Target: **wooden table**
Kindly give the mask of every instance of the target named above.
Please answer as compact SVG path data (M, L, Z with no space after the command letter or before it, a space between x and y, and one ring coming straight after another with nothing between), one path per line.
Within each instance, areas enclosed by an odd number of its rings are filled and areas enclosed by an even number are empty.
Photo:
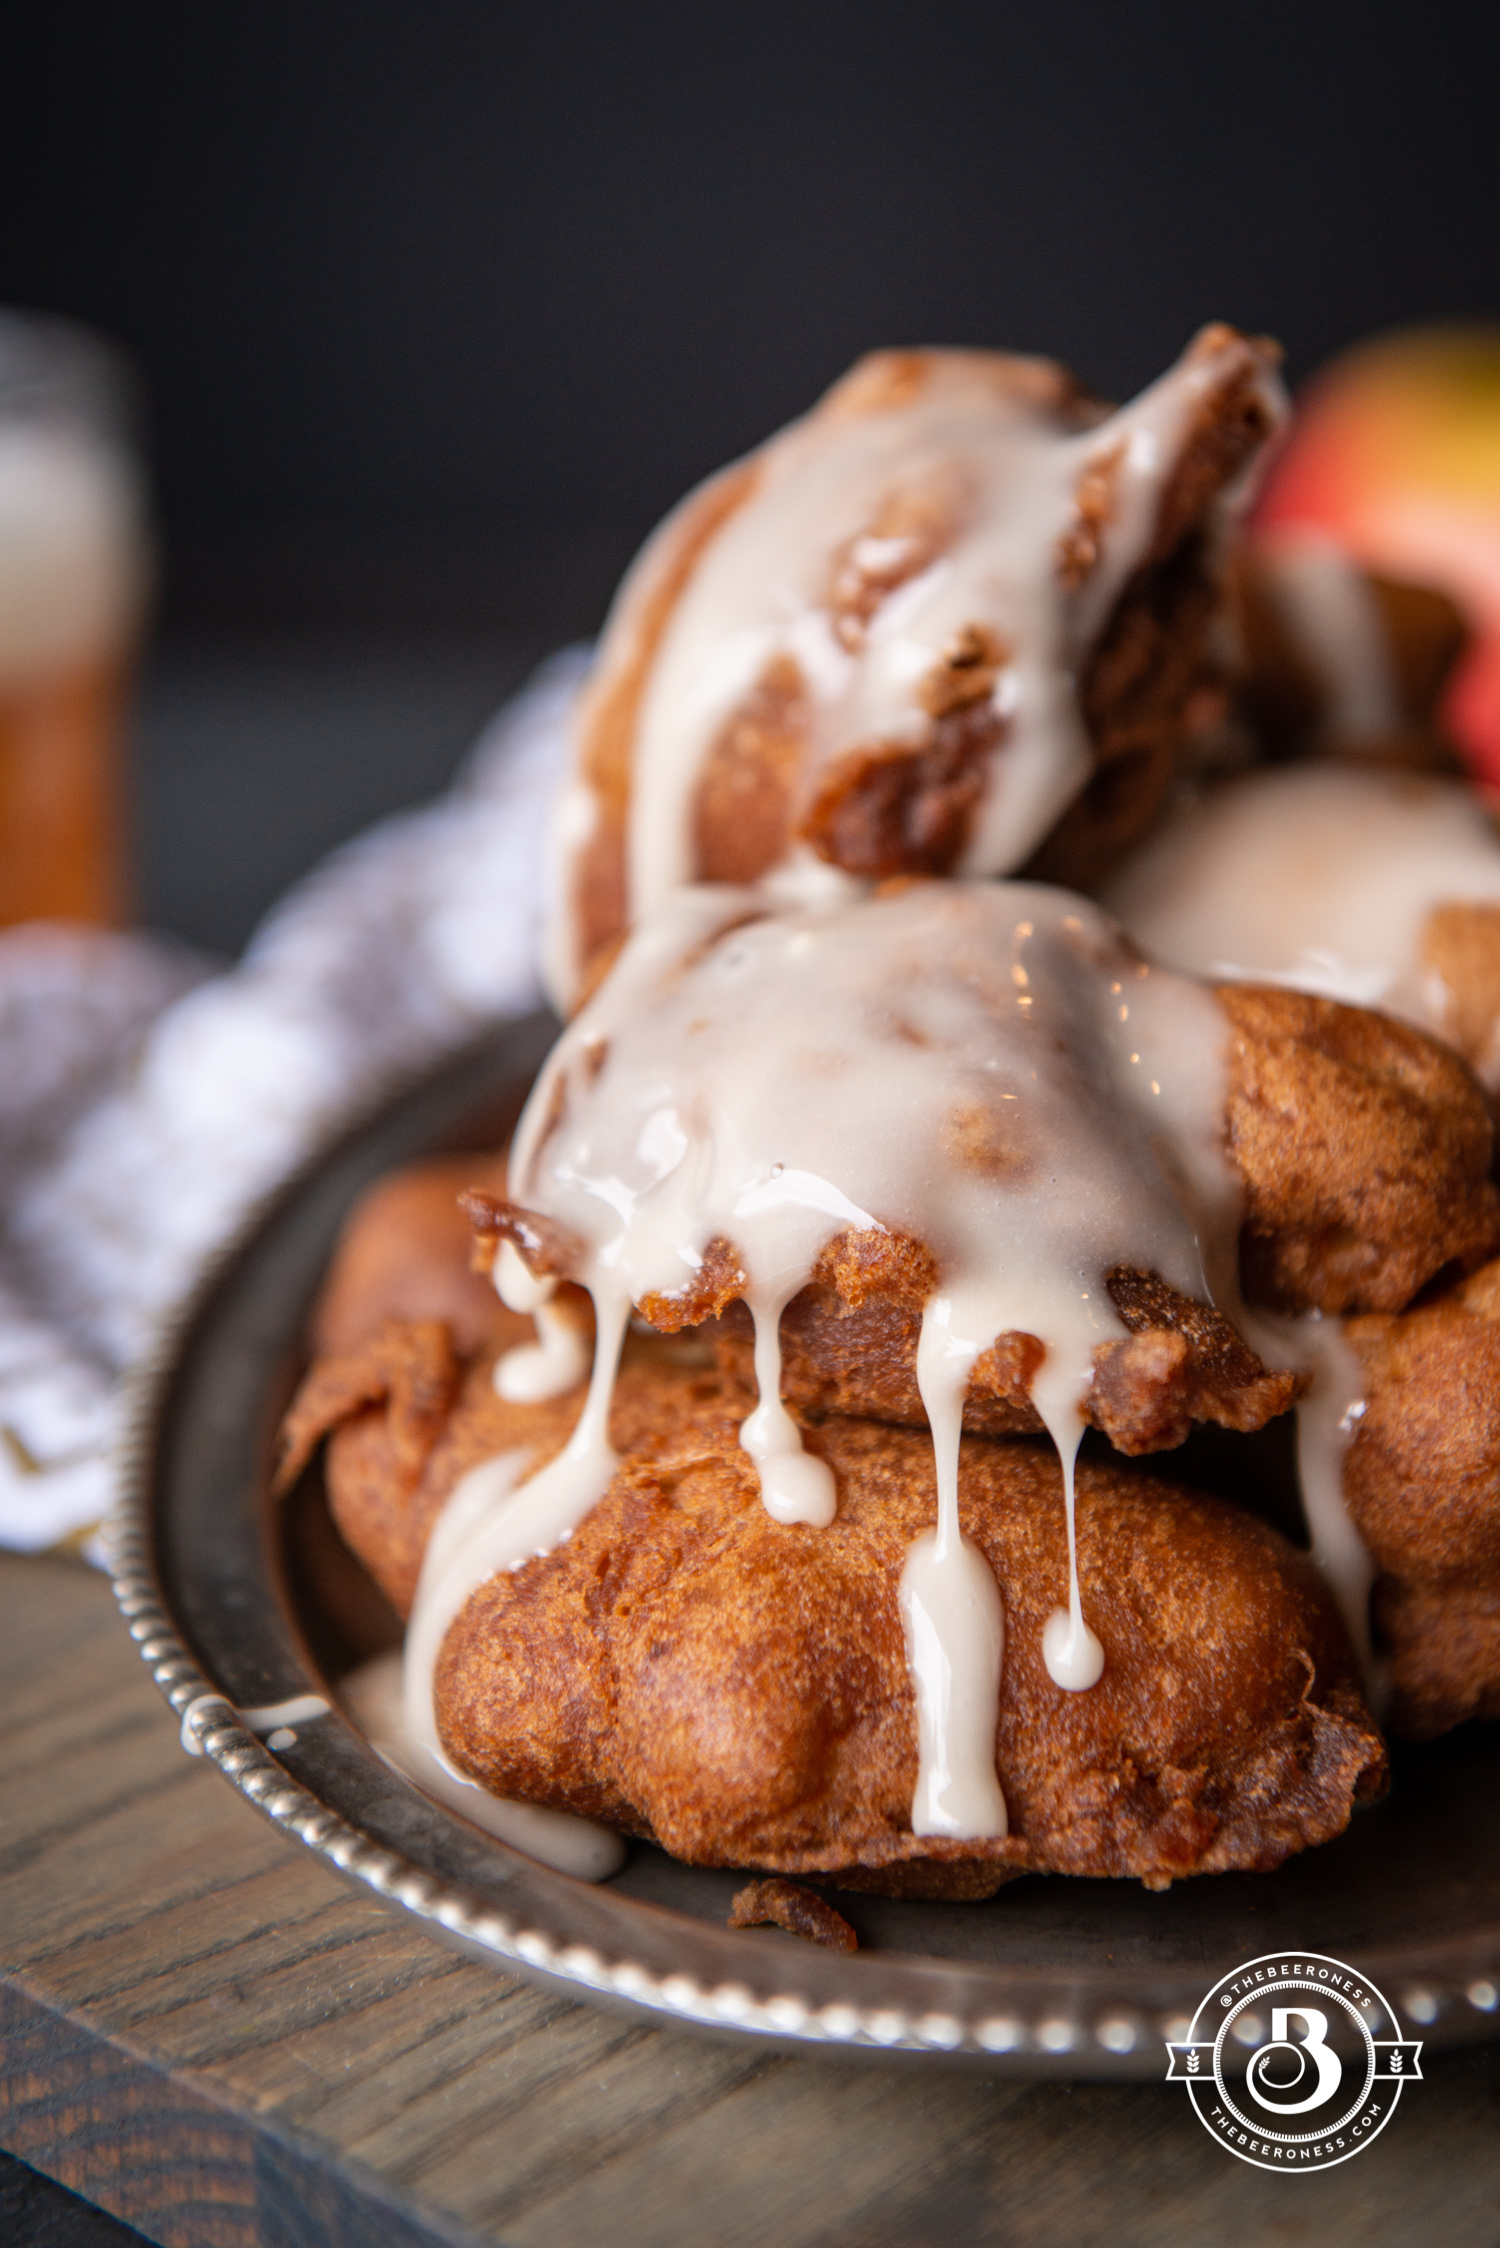
M1354 2163L1317 2177L1281 2178L1248 2169L1213 2146L1179 2088L1024 2085L944 2069L839 2064L652 2029L569 2003L454 1956L367 1892L348 1887L261 1820L210 1766L181 1755L174 1725L119 1624L105 1584L78 1565L0 1557L0 1925L4 1946L0 2144L171 2248L410 2248L431 2243L553 2248L963 2248L978 2242L1156 2248L1207 2242L1494 2244L1500 2237L1500 2046L1433 2058L1382 2138Z

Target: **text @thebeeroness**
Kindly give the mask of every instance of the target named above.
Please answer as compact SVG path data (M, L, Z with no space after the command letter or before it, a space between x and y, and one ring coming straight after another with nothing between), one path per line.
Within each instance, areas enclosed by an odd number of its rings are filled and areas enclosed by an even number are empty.
M1272 1953L1238 1966L1207 1993L1190 2023L1188 2037L1168 2043L1168 2080L1185 2084L1199 2121L1229 2153L1260 2168L1283 2172L1331 2168L1364 2150L1392 2117L1405 2083L1420 2076L1421 2041L1401 2039L1394 2010L1369 1978L1325 1954Z

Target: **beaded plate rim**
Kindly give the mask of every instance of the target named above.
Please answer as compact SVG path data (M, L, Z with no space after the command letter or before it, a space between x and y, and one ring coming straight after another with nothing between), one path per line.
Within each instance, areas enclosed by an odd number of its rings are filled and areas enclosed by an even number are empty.
M535 1038L543 1017L497 1027L456 1060L407 1073L253 1208L160 1328L130 1382L118 1463L118 1498L105 1529L116 1599L143 1662L178 1720L185 1751L204 1756L271 1822L328 1866L413 1915L436 1937L498 1967L672 2026L857 2057L968 2061L997 2074L1085 2079L1162 2078L1167 2040L1185 2038L1205 1971L1161 1970L1161 1999L1080 2002L1080 1975L1047 1970L1007 1972L876 1950L849 1956L811 1949L804 1965L784 1940L711 1929L673 1913L700 1940L711 1934L731 1967L723 1977L654 1969L639 1959L568 1933L570 1895L586 1885L542 1868L547 1910L510 1915L360 1826L279 1762L193 1655L163 1586L154 1526L159 1454L185 1352L205 1310L264 1232L341 1148L355 1142L404 1098L510 1034ZM1500 1926L1358 1962L1393 2004L1405 2033L1445 2047L1500 2036ZM935 1982L980 1978L994 1987L984 2006L897 2004L878 1988L925 1967ZM434 1831L468 1825L409 1789ZM654 1916L670 1909L631 1899L632 1910ZM876 1988L858 1995L858 1978L873 1976Z

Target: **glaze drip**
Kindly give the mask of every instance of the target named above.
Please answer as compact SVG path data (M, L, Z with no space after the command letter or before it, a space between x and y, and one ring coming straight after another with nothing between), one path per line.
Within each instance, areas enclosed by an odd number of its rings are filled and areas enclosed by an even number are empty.
M920 1811L933 1832L1002 1832L992 1744L1004 1623L987 1568L958 1530L958 1436L967 1381L978 1355L1007 1332L1034 1335L1046 1349L1031 1395L1063 1458L1069 1561L1066 1600L1047 1629L1046 1662L1059 1685L1083 1690L1098 1678L1106 1655L1086 1623L1073 1527L1073 1469L1096 1348L1126 1334L1104 1283L1116 1266L1151 1272L1195 1300L1213 1300L1206 1273L1233 1268L1240 1190L1223 1152L1222 1015L1205 989L1139 959L1086 901L1035 885L917 881L770 913L752 890L683 889L636 930L606 982L561 1038L524 1112L512 1155L512 1193L579 1248L568 1273L595 1295L601 1348L576 1446L601 1474L613 1351L628 1304L679 1297L691 1308L717 1254L754 1316L760 1402L741 1430L771 1514L787 1524L828 1522L836 1495L780 1399L780 1315L837 1236L878 1232L921 1245L939 1278L924 1318L918 1377L932 1427L939 1492L939 1529L913 1556L902 1595L922 1741ZM519 1492L517 1503L561 1472L570 1495L593 1485L565 1457Z
M981 354L925 354L920 383L840 411L837 398L761 448L752 493L717 529L677 602L652 667L635 741L628 849L630 918L650 913L694 874L690 804L712 742L769 679L795 676L808 734L806 788L848 752L910 749L928 730L932 681L976 633L989 653L982 706L1004 751L986 758L983 795L958 870L965 875L1005 873L1024 862L1089 777L1093 756L1076 695L1075 675L1132 573L1151 556L1164 495L1194 415L1251 348L1230 335L1215 348L1194 349L1129 405L1104 418L1080 412L1033 363L1014 362L1008 383ZM1262 366L1256 380L1268 424L1281 414L1279 385Z
M538 1304L533 1314L536 1330L536 1342L517 1346L497 1359L493 1378L496 1394L511 1402L536 1402L564 1394L581 1382L589 1367L589 1353L579 1330L556 1305L548 1301Z
M1370 1707L1379 1715L1386 1699L1386 1672L1373 1647L1369 1603L1376 1567L1343 1494L1343 1462L1365 1410L1363 1367L1344 1337L1343 1320L1313 1312L1298 1318L1280 1317L1258 1309L1242 1309L1238 1321L1246 1337L1265 1360L1309 1373L1310 1385L1297 1406L1297 1473L1304 1520L1312 1556L1329 1586L1356 1654Z
M618 1462L608 1440L608 1416L630 1304L628 1296L602 1282L595 1292L597 1332L593 1371L583 1411L565 1450L529 1476L527 1455L513 1451L481 1462L458 1481L435 1523L425 1553L405 1642L400 1733L388 1746L392 1757L423 1788L532 1854L593 1879L615 1870L622 1856L617 1837L559 1812L501 1802L457 1770L440 1745L434 1702L435 1668L446 1634L473 1592L499 1572L515 1569L566 1541L608 1487Z
M532 1345L520 1345L501 1355L495 1364L493 1382L498 1395L510 1402L534 1402L564 1394L582 1380L589 1367L589 1352L574 1322L555 1304L556 1280L531 1274L511 1243L501 1243L492 1274L497 1293L510 1309L533 1317L537 1337Z
M1004 1649L1004 1611L1000 1591L985 1556L960 1531L958 1477L963 1401L978 1349L952 1335L950 1303L936 1298L925 1311L918 1351L918 1381L932 1431L938 1507L937 1529L913 1543L900 1580L899 1600L917 1709L919 1777L911 1811L913 1832L963 1838L1004 1835L1008 1829L1007 1809L995 1767L995 1740Z
M1312 1555L1330 1585L1354 1647L1373 1707L1378 1713L1385 1698L1383 1676L1372 1646L1369 1601L1377 1570L1343 1496L1343 1462L1365 1409L1363 1368L1343 1337L1342 1322L1332 1319L1306 1321L1313 1375L1311 1388L1298 1407L1298 1470Z
M1426 955L1433 914L1446 906L1500 907L1500 849L1491 820L1469 786L1455 780L1314 762L1246 775L1182 810L1105 893L1110 908L1154 955L1192 973L1278 983L1350 1004L1375 1007L1444 1037L1452 1032L1452 997ZM1298 1408L1298 1470L1310 1542L1357 1649L1372 1706L1379 1707L1384 1686L1371 1643L1369 1594L1376 1570L1342 1496L1342 1462L1363 1406L1363 1376L1336 1320L1277 1321L1231 1314L1263 1357L1312 1371L1312 1386ZM1500 1025L1480 1022L1469 1046L1470 1060L1492 1095L1500 1086Z
M741 1425L740 1444L757 1465L765 1509L778 1522L826 1527L836 1516L836 1494L832 1473L824 1462L804 1450L801 1434L781 1398L780 1318L795 1284L785 1284L779 1289L752 1288L747 1298L755 1330L755 1370L759 1403Z

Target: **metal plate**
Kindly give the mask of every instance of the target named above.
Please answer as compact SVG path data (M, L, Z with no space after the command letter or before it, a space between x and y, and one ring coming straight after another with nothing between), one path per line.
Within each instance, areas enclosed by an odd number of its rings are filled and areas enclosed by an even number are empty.
M863 1947L853 1956L822 1951L771 1931L732 1932L723 1924L739 1875L680 1866L652 1847L634 1844L622 1873L597 1888L542 1867L435 1805L394 1774L336 1711L281 1732L274 1756L235 1714L328 1690L315 1649L336 1669L340 1623L297 1588L287 1565L287 1518L267 1501L267 1468L276 1425L300 1369L303 1326L345 1211L370 1180L423 1152L497 1143L556 1029L537 1016L514 1025L408 1090L319 1159L257 1218L204 1283L139 1383L116 1535L119 1604L186 1734L252 1802L319 1855L406 1908L478 1957L674 2023L852 2053L970 2058L996 2073L1096 2078L1164 2075L1163 2037L1176 2034L1211 1984L1243 1961L1279 1949L1330 1953L1365 1972L1401 2010L1405 2034L1453 2045L1500 2031L1500 1727L1468 1727L1427 1748L1398 1750L1390 1798L1357 1814L1347 1834L1269 1874L1204 1877L1155 1895L1129 1882L1026 1877L983 1904L933 1904L841 1895Z

